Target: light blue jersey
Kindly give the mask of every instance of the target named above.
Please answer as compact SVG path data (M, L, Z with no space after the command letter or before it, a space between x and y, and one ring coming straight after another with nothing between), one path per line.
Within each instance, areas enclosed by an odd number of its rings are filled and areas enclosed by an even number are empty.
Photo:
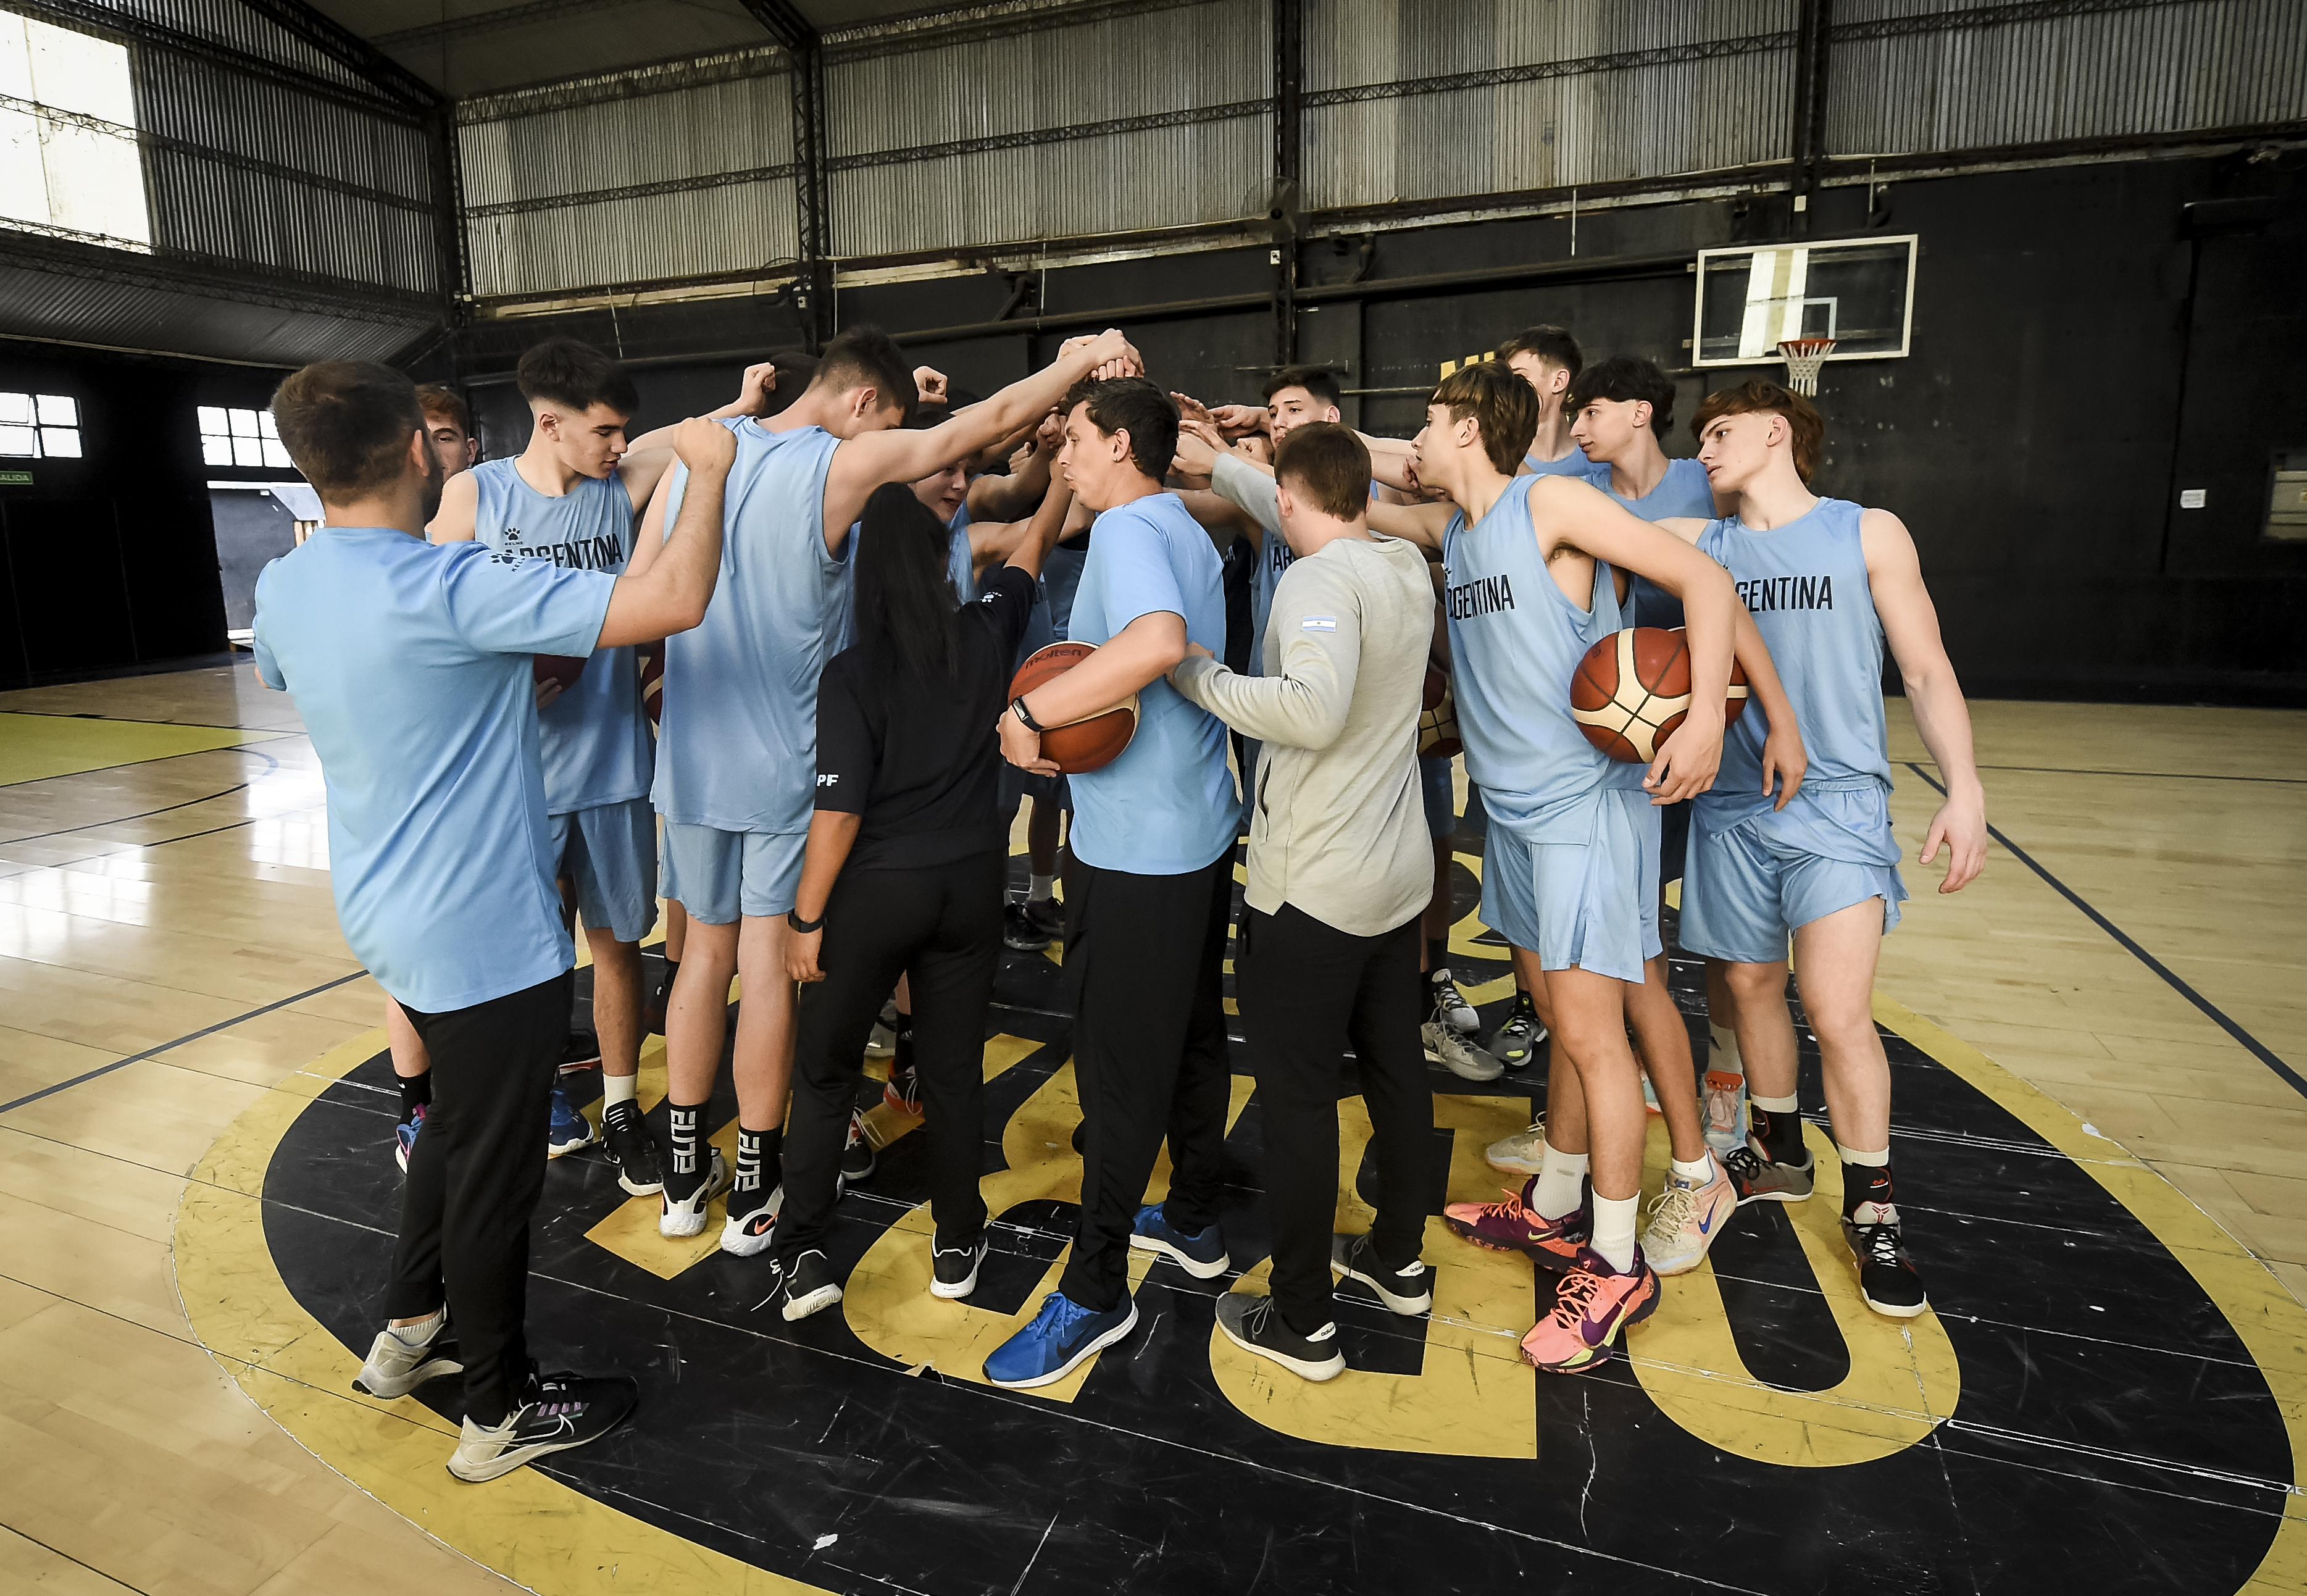
M1462 512L1454 515L1445 536L1445 603L1454 667L1453 689L1470 779L1479 786L1489 815L1536 842L1557 840L1550 828L1568 818L1582 798L1602 787L1639 790L1646 767L1610 760L1587 739L1571 715L1571 682L1586 648L1623 625L1612 569L1596 560L1590 610L1582 610L1565 595L1548 571L1533 530L1528 498L1536 476L1514 476L1482 520L1469 526ZM1563 840L1583 841L1585 824L1579 820Z
M971 517L965 498L948 524L949 537L948 574L960 605L971 604L977 596L976 577L969 534Z
M654 801L667 821L746 833L804 834L812 811L819 679L833 642L847 631L853 532L837 558L826 549L822 523L825 485L838 439L816 425L772 433L747 418L726 419L738 448L725 489L724 544L718 581L701 625L668 639ZM674 466L664 519L668 534L676 522L689 473Z
M1249 584L1252 635L1245 674L1262 674L1263 641L1279 580L1296 558L1282 532L1272 528L1264 528Z
M322 766L326 786L331 884L346 942L390 995L423 1014L459 1010L538 984L571 967L573 948L562 926L547 823L530 655L592 653L615 579L601 572L509 559L476 542L434 545L395 529L325 527L303 545L267 565L255 587L254 648L260 674L292 693Z
M540 714L539 743L548 814L561 815L644 797L651 786L653 749L640 708L638 671L632 648L624 647L594 652L577 681ZM510 559L615 574L624 570L630 552L633 516L629 493L616 474L606 479L582 478L565 496L541 494L519 476L516 459L485 461L471 470L477 492L474 529L478 541Z
M1736 516L1712 521L1696 545L1728 569L1768 648L1798 719L1808 762L1801 796L1891 786L1882 691L1883 634L1872 598L1859 527L1862 507L1850 502L1822 499L1806 515L1765 532L1748 528ZM1701 825L1720 831L1771 805L1761 793L1761 756L1770 726L1759 703L1752 702L1725 737L1720 771L1713 788L1695 800Z
M1561 475L1575 476L1602 485L1606 484L1609 468L1607 465L1591 461L1582 446L1574 442L1571 450L1560 459L1549 461L1539 459L1534 454L1525 454L1524 464L1531 474L1538 476Z
M1680 518L1711 519L1714 514L1712 490L1705 468L1694 459L1669 459L1666 475L1650 493L1635 500L1623 497L1611 489L1608 466L1603 465L1595 484L1629 512L1648 522ZM1682 600L1638 575L1629 572L1628 605L1632 625L1671 629L1685 625Z
M1207 867L1233 845L1240 810L1226 760L1224 725L1158 677L1140 691L1138 727L1124 754L1101 769L1069 777L1075 816L1069 844L1077 856L1095 867L1148 875L1180 874ZM1221 566L1211 539L1172 493L1148 495L1100 513L1068 619L1070 639L1102 646L1142 614L1171 612L1184 618L1188 639L1222 656L1226 640Z

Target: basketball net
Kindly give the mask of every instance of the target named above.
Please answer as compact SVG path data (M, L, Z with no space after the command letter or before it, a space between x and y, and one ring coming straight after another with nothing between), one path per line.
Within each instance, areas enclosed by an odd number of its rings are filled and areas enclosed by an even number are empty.
M1837 340L1831 338L1800 338L1780 341L1777 347L1786 363L1788 390L1804 397L1816 397L1819 373L1827 356L1836 346Z

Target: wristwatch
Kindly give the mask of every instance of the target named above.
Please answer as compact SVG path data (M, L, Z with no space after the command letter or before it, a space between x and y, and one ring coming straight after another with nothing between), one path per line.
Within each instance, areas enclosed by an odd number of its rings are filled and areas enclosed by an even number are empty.
M1010 708L1022 725L1038 735L1046 729L1034 720L1027 708L1025 696L1021 695L1011 701Z
M815 933L822 928L825 919L823 914L814 921L803 921L798 915L797 909L789 909L785 917L789 926L793 931L803 935Z

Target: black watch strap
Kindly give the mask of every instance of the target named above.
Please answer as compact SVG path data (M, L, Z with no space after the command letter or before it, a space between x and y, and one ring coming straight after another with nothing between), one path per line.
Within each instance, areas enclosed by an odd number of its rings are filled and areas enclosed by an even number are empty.
M1024 726L1038 735L1047 729L1033 719L1026 705L1025 698L1022 695L1011 700L1011 709Z
M796 909L789 909L785 917L789 926L795 932L805 935L818 932L825 923L823 914L814 921L804 921L800 918Z

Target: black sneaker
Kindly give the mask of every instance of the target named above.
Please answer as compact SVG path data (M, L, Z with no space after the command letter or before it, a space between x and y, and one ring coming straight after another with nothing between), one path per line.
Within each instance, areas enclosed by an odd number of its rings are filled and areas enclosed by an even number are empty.
M1334 1236L1331 1266L1334 1272L1368 1285L1390 1311L1408 1317L1428 1313L1432 1306L1431 1273L1420 1260L1413 1259L1403 1270L1391 1270L1384 1265L1369 1235Z
M878 1160L875 1149L866 1129L862 1112L853 1109L839 1170L840 1178L846 1185L854 1186L870 1179L876 1171Z
M1037 923L1025 906L1013 901L1005 904L1003 911L1003 944L1010 949L1024 952L1038 951L1047 948L1052 939L1050 933Z
M988 1235L982 1230L974 1237L950 1246L933 1240L933 1266L932 1295L949 1300L967 1297L975 1287L979 1267L989 1249Z
M549 1454L586 1445L612 1430L630 1414L639 1400L635 1383L623 1377L588 1377L565 1372L540 1377L532 1374L520 1402L500 1425L484 1429L468 1416L464 1420L459 1442L447 1467L455 1477L469 1482L485 1482Z
M559 1067L560 1073L566 1074L598 1068L601 1063L601 1051L597 1037L594 1033L572 1030L568 1034Z
M1918 1274L1904 1251L1895 1206L1861 1202L1855 1215L1841 1222L1857 1266L1862 1298L1874 1312L1898 1318L1916 1317L1928 1308L1927 1293Z
M1548 1039L1548 1028L1539 1022L1529 994L1519 991L1507 1018L1499 1027L1489 1051L1509 1071L1526 1068L1534 1058L1536 1046Z
M1325 1324L1310 1336L1300 1335L1290 1328L1270 1297L1230 1291L1218 1298L1215 1309L1216 1324L1231 1341L1249 1352L1278 1363L1310 1381L1327 1381L1344 1372L1347 1363L1339 1347L1335 1324Z
M897 1068L893 1066L886 1080L883 1099L884 1103L892 1111L918 1119L922 1116L921 1088L917 1068Z
M625 1100L605 1108L603 1118L603 1143L608 1157L617 1168L619 1185L630 1195L640 1196L662 1193L664 1180L662 1157L636 1101Z
M1051 940L1062 940L1064 936L1065 914L1064 905L1054 897L1024 905L1024 912L1033 925L1047 935Z
M779 1283L772 1300L778 1301L784 1320L795 1323L842 1300L842 1287L823 1251L810 1248L791 1260L778 1260Z

